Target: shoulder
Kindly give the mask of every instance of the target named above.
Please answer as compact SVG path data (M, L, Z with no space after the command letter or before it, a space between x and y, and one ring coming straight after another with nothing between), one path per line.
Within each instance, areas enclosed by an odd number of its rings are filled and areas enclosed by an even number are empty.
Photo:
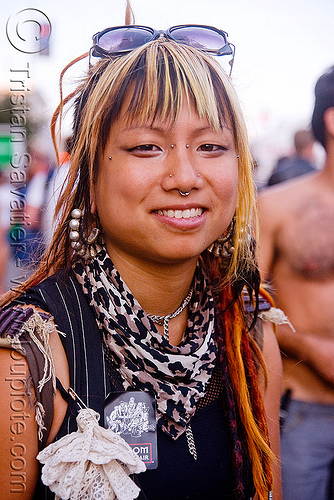
M21 307L9 307L0 309L0 342L3 360L7 359L7 367L11 362L11 358L19 356L25 368L26 373L30 373L25 379L30 382L27 391L24 385L24 391L28 396L30 390L34 395L34 407L38 424L38 434L41 447L46 444L54 417L54 398L59 399L56 395L56 376L66 388L69 384L68 367L66 355L55 324L51 315L44 310L31 305L26 304ZM63 411L65 406L59 405ZM6 389L2 385L2 390Z
M283 223L304 203L307 196L312 196L316 189L318 173L312 173L301 176L264 189L260 192L257 205L261 231L266 228L272 232Z
M309 190L313 190L316 186L319 175L319 171L312 171L312 172L286 181L276 185L270 186L261 190L258 200L260 208L264 204L267 208L285 200L287 203L295 201L296 196L300 193L304 193Z
M63 323L69 315L75 318L77 311L77 303L84 303L83 294L82 290L78 283L72 270L68 269L57 272L26 291L16 300L16 304L28 304L48 312L53 316L56 324Z
M65 354L57 331L51 316L43 310L27 304L20 307L9 307L0 310L0 361L1 365L0 390L2 404L0 415L0 426L2 438L0 446L0 488L6 498L12 498L12 485L22 500L32 498L39 473L39 467L36 457L39 449L55 438L66 413L66 404L55 390L55 377L59 378L64 386L68 388L68 372ZM11 478L12 470L20 470L24 479L22 484ZM11 462L16 466L20 469L11 468Z

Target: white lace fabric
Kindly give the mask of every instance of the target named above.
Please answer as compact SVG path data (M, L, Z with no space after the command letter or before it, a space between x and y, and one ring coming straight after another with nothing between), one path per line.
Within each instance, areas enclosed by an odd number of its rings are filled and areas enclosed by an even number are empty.
M44 465L42 471L42 480L56 495L56 500L132 500L138 497L140 490L128 475L143 472L147 469L144 464L124 439L109 429L105 429L98 424L99 415L89 408L80 410L77 417L78 431L67 435L48 446L38 454L37 458Z
M271 307L268 311L264 311L259 314L259 318L265 321L268 321L273 323L274 324L279 325L284 324L288 324L293 332L297 331L296 330L290 322L288 318L281 309L273 307Z

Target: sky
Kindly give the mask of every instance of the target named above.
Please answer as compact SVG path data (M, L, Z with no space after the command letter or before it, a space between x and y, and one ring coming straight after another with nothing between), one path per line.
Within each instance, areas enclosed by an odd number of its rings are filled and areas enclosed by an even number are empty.
M244 109L254 153L260 165L260 176L264 177L270 169L276 157L290 150L294 130L309 126L312 111L314 86L318 77L329 67L334 64L334 0L132 0L136 23L162 29L184 23L213 25L228 32L230 41L236 46L236 54L232 77ZM125 0L55 0L26 1L17 0L13 2L3 2L0 14L0 89L6 91L10 86L10 81L13 70L24 69L29 64L29 85L40 92L45 103L40 112L49 116L59 102L58 78L60 72L67 63L90 48L92 34L107 27L124 24ZM23 53L16 37L28 30L27 13L31 22L37 14L36 20L48 19L51 25L50 46L50 56ZM72 69L66 83L75 83L87 66L86 60Z

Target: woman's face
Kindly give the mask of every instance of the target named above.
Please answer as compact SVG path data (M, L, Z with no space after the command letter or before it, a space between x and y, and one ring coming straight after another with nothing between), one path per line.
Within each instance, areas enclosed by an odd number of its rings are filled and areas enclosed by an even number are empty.
M200 254L226 230L233 216L236 205L238 181L238 164L233 136L229 126L217 132L209 126L207 120L199 118L194 107L184 103L174 124L158 121L146 125L128 124L124 117L124 108L119 118L111 127L105 150L100 162L95 187L94 199L104 233L105 242L110 257L116 263L118 257L137 265L176 263L192 260L196 262ZM180 192L190 192L189 196L181 196Z

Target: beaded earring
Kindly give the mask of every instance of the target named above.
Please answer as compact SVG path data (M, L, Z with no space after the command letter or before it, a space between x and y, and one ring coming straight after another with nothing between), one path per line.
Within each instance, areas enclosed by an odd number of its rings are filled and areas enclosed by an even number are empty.
M216 257L231 258L235 249L233 245L233 241L235 225L235 216L228 227L226 234L221 236L206 249Z
M90 259L95 257L96 255L102 248L97 242L98 238L100 234L100 230L98 227L94 227L86 240L83 239L80 233L80 224L82 216L82 211L79 209L73 209L71 213L71 218L69 222L69 237L71 241L71 246L76 253L85 260Z

